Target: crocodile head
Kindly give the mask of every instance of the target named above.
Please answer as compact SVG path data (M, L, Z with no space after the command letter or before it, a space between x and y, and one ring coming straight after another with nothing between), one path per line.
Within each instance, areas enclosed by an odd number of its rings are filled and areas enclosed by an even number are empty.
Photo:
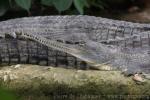
M113 47L104 45L100 43L89 40L87 40L83 43L81 44L83 45L74 45L69 47L71 48L75 51L71 53L78 58L80 58L82 60L86 61L89 65L93 66L98 67L104 64L106 64L113 61L115 56L113 55L115 51L116 52L118 51L114 48Z

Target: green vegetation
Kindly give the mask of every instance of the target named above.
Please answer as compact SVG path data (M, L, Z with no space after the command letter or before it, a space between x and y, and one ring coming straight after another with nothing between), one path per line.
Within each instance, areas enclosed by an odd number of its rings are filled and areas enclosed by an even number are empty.
M12 10L10 11L26 10L30 16L30 14L32 10L33 7L34 11L36 10L39 11L39 10L41 11L46 8L50 13L51 11L53 12L53 10L49 10L49 8L51 8L55 9L54 11L57 10L58 14L60 14L65 11L67 12L64 14L85 14L86 11L88 11L88 9L95 8L99 11L106 9L110 9L118 7L124 5L128 4L134 1L135 0L1 0L0 3L0 16L4 15L6 12ZM34 9L35 8L37 9Z
M0 88L0 100L17 100L16 96L11 92L1 87Z

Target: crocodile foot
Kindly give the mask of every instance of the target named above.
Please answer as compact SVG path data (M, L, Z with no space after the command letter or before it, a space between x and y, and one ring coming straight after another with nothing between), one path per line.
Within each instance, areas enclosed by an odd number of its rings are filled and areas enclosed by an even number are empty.
M145 82L145 79L141 76L143 75L138 74L134 74L132 79L137 82L141 82L141 83Z
M132 76L132 78L135 82L140 83L142 83L146 81L146 79L145 81L146 77L148 77L146 74L141 73L143 72L140 72L133 70L127 70L122 73L126 76ZM149 79L150 77L149 75Z

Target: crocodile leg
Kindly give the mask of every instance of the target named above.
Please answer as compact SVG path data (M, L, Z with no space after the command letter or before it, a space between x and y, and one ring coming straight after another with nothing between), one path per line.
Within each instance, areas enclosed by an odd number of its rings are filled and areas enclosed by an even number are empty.
M122 72L125 76L132 76L132 79L136 82L141 82L139 83L145 82L145 78L148 77L144 75L135 71L136 70L130 70L132 69L128 70L126 68L126 70ZM144 77L143 78L143 76L144 76Z
M144 79L150 79L150 74L143 73L146 71L143 71L147 69L142 68L147 65L141 65L138 63L133 63L131 62L129 63L125 66L129 66L125 68L127 69L122 72L125 76L132 76L133 78L132 79L137 82L145 82L146 80ZM147 71L149 72L148 69Z

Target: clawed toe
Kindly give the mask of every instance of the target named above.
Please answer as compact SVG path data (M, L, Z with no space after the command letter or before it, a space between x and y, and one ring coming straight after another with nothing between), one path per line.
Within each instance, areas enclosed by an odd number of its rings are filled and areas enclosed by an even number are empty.
M137 82L145 82L144 77L143 79L142 75L138 74L134 74L132 79Z
M132 76L132 79L136 82L142 83L146 81L145 78L149 78L150 80L150 74L149 76L146 74L139 73L127 70L126 71L122 73L126 76ZM143 76L144 76L144 77L143 78Z

